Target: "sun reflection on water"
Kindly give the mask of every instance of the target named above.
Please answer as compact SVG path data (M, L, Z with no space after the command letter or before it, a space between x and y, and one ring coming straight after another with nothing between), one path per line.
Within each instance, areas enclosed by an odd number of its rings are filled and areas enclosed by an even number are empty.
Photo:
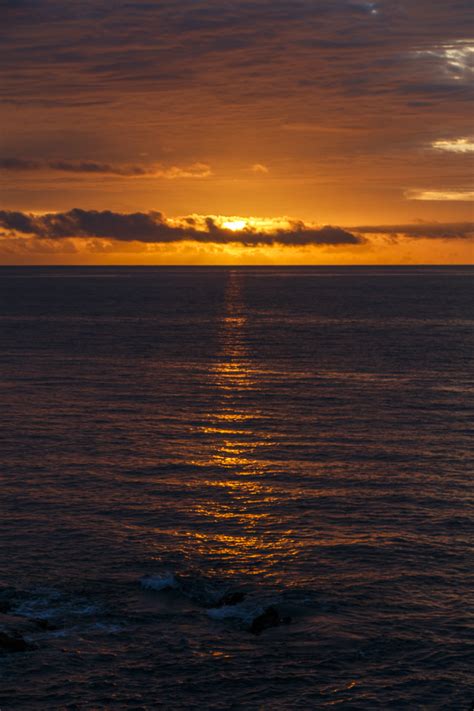
M255 377L255 366L252 361L246 337L247 316L245 312L246 308L242 293L242 275L235 270L230 272L225 295L225 310L220 322L220 351L211 373L218 396L215 408L208 413L209 424L201 428L202 433L217 435L211 444L209 464L222 468L231 468L235 470L236 475L261 474L263 470L263 464L256 455L261 448L272 444L268 435L262 436L251 423L264 417L262 412L254 406L250 397L244 397L253 390L258 390L258 383ZM225 427L220 426L222 421L230 423Z
M198 429L206 436L208 444L204 463L214 475L202 483L204 497L194 506L193 513L206 522L205 531L194 532L197 545L206 548L210 556L232 561L232 568L234 572L254 566L257 560L260 573L270 566L278 550L291 548L288 538L269 531L268 527L275 523L272 505L277 497L275 491L265 479L268 463L263 455L266 449L274 444L272 436L258 425L268 415L259 407L256 396L261 388L258 366L252 356L247 334L248 318L242 289L244 276L237 269L229 272L224 303L225 309L220 321L218 356L210 371L216 396L215 405L207 414L207 422Z

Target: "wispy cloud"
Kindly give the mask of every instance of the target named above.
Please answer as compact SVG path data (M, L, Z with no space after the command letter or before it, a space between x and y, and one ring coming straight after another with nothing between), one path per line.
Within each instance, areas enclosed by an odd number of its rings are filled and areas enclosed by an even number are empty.
M117 165L92 161L49 160L43 161L6 157L8 158L0 158L0 170L21 172L38 171L55 171L79 174L96 175L106 175L122 177L138 177L171 179L184 178L205 178L212 174L210 166L204 163L195 163L185 166L174 166L166 167L159 165L150 166L134 165Z
M369 130L367 126L355 125L336 125L328 123L318 122L290 122L282 125L282 130L298 133L319 134L323 134L327 133L332 134L350 134L359 131L367 131Z
M257 174L267 174L269 173L269 169L266 165L259 163L254 163L251 168L252 172L256 173Z
M469 153L474 152L474 140L469 138L457 138L459 139L445 140L439 140L435 141L431 144L433 148L437 150L458 153Z
M474 200L474 191L470 189L448 190L434 190L430 189L426 190L420 189L413 189L405 191L405 196L408 200L427 201L459 201L461 202Z
M464 240L474 238L474 222L468 222L448 223L430 222L419 222L411 224L375 225L371 225L352 227L347 229L365 235L382 235L389 236L391 239L400 237L412 239L443 239L448 240L459 239Z

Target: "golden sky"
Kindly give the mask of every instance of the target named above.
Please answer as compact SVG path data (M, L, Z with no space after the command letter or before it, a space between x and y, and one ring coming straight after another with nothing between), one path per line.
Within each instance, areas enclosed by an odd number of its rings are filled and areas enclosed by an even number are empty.
M474 137L472 91L474 52L472 5L464 0L431 1L297 0L140 2L6 0L0 9L7 32L0 63L1 126L0 153L0 264L267 264L472 263L472 218Z

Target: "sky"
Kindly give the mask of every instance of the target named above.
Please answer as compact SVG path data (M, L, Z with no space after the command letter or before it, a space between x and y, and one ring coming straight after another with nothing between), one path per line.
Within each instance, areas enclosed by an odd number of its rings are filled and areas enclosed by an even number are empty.
M0 59L0 264L445 264L473 262L474 134L473 108L474 12L471 0L202 0L79 0L0 0L1 53Z

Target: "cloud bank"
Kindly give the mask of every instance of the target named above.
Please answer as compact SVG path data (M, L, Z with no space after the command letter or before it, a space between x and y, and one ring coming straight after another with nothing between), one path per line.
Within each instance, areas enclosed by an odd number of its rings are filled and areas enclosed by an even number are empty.
M203 244L238 245L247 247L286 246L356 247L366 244L371 236L385 238L393 243L400 239L418 240L472 240L474 236L474 224L469 222L457 223L423 223L392 225L363 225L346 228L328 225L319 227L296 220L286 219L266 219L252 218L230 219L220 216L209 216L195 215L179 218L167 218L159 211L128 213L75 209L66 212L35 214L17 211L0 211L0 236L7 239L22 237L33 238L39 242L47 240L58 241L70 238L89 239L102 239L124 243L169 244L189 241Z
M167 243L185 241L227 244L238 243L249 246L282 244L283 245L356 245L364 241L361 237L338 227L326 226L316 228L299 221L288 221L286 227L267 231L251 225L238 229L228 229L214 217L189 217L178 220L167 220L162 213L153 211L145 213L141 212L127 214L107 211L84 210L76 208L68 212L37 215L13 211L0 211L0 227L13 233L33 236L39 239L88 238L102 238L126 242Z

